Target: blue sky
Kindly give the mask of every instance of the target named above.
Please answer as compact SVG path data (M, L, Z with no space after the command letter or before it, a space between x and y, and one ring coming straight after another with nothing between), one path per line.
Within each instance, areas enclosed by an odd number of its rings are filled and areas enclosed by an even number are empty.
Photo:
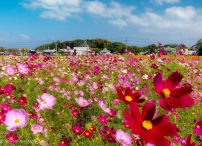
M127 44L130 45L145 46L152 43L162 42L163 44L172 43L183 43L189 46L194 45L198 40L202 38L202 5L200 0L118 0L62 0L0 0L0 46L4 46L8 48L15 47L21 48L26 47L33 50L36 46L53 42L58 40L62 42L66 40L82 39L103 38L113 41L120 41L125 43L127 37Z

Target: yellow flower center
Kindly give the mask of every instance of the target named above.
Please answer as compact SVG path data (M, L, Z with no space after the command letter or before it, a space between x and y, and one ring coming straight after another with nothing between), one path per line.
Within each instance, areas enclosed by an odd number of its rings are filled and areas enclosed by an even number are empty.
M89 134L87 131L86 135L88 136Z
M8 139L13 140L13 138L11 137Z
M200 125L197 125L197 129L200 129Z
M9 72L12 73L13 71L14 70L10 69Z
M62 141L61 144L64 144L64 141Z
M132 100L132 97L130 96L125 96L125 100L129 102L133 101Z
M43 104L47 104L47 101L45 100L44 99Z
M79 105L82 106L83 104L83 102L79 102Z
M164 96L165 98L166 96L166 98L170 96L170 90L166 88L165 89L164 88L162 92Z
M142 123L142 127L147 130L153 129L152 128L152 123L150 121L146 120L145 119Z
M80 130L76 130L77 134L79 131Z
M18 117L15 121L15 123L19 123L20 121L20 119Z
M0 119L2 119L2 116L0 116Z
M19 70L22 70L24 68L20 67Z

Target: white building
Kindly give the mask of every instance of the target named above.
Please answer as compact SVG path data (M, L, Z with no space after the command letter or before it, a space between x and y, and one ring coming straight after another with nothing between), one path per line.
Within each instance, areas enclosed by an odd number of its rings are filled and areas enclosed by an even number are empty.
M100 51L100 54L104 54L102 55L107 54L111 54L111 53L108 49L104 48L104 49Z

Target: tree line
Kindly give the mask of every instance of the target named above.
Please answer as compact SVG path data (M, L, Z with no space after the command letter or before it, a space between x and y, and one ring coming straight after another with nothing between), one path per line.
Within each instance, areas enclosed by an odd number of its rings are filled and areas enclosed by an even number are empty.
M47 44L44 44L36 47L35 50L37 51L41 51L49 49L53 49L57 48L58 50L63 49L64 49L68 46L69 46L73 49L75 47L81 47L85 41L86 41L90 48L95 51L98 52L99 52L104 48L106 48L112 52L110 53L118 53L123 54L126 49L130 50L135 54L139 54L140 52L144 52L149 50L152 53L160 47L156 44L152 44L142 47L131 45L125 46L127 45L121 42L113 42L106 39L96 38L94 39L89 39L85 40L79 39L73 40L69 40L62 42L58 41ZM0 52L6 52L4 51L19 53L17 52L22 52L20 53L24 54L28 53L29 49L25 47L21 48L22 49L16 48L12 48L0 47ZM188 47L183 44L165 44L161 47L167 47L176 48L180 45L181 45L185 48L187 48ZM197 41L196 45L199 50L199 55L202 55L202 39L201 39Z
M130 50L135 54L139 54L140 52L144 52L150 50L150 51L155 53L155 50L159 48L156 44L151 44L144 47L134 46L136 45L125 46L127 45L121 42L113 42L106 39L96 38L95 39L91 39L83 40L82 39L70 40L62 42L58 41L50 43L51 44L46 44L38 46L35 50L40 51L48 49L53 49L57 48L58 50L67 48L66 47L66 46L70 46L73 50L74 47L81 47L85 41L86 41L90 48L95 51L98 52L99 52L104 48L106 48L112 52L110 53L118 53L123 54L126 49ZM179 46L179 44L166 44L162 47L168 47L166 46L175 47ZM185 47L187 47L183 44L180 45L182 45Z

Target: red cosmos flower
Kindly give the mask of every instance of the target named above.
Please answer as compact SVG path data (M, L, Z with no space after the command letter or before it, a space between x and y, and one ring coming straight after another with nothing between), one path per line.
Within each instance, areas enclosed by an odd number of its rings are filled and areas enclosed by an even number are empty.
M156 112L156 107L154 102L147 102L143 107L142 111L142 115L141 115L136 102L134 102L130 104L131 113L127 110L125 110L124 115L124 116L128 122L128 123L133 134L138 135L139 135L142 140L144 142L153 144L157 146L170 146L171 144L171 142L167 140L164 136L170 136L172 137L177 136L177 130L176 125L171 123L169 120L167 115L162 115L154 119L153 118Z
M74 117L77 117L79 113L80 112L76 109L75 109L71 111L71 115Z
M18 104L22 106L24 106L27 102L27 98L22 96L22 98L21 96L18 100Z
M202 135L202 121L197 121L193 129L194 133L199 136L200 135Z
M185 86L180 88L176 88L174 87L178 86L181 81L183 77L178 71L174 72L169 76L167 80L162 80L162 74L160 73L154 78L154 82L155 90L158 94L162 95L163 98L160 98L159 102L161 107L166 110L171 112L172 108L179 108L192 107L194 103L194 100L187 94L190 94L192 91L192 87L190 86Z
M10 132L12 133L8 133L6 136L6 138L10 145L11 144L15 144L17 142L18 138L17 134Z
M5 117L6 113L2 111L0 113L0 124L4 123L5 119Z
M140 99L141 94L140 96L139 92L132 93L132 90L128 87L124 89L124 88L120 86L117 88L116 89L118 95L118 99L122 100L122 101L126 103L124 104L129 104L133 102L137 102L139 103L144 102L144 99ZM124 90L124 95L123 93Z
M113 129L115 128L110 128L107 126L105 126L99 130L100 135L106 140L110 143L112 143L110 144L116 143L115 136L116 130Z
M93 125L88 129L93 132L96 131L96 127Z
M67 138L63 138L58 145L59 146L67 146L69 141L68 140Z
M86 138L91 138L93 136L92 132L88 130L84 130L83 132L83 136Z

